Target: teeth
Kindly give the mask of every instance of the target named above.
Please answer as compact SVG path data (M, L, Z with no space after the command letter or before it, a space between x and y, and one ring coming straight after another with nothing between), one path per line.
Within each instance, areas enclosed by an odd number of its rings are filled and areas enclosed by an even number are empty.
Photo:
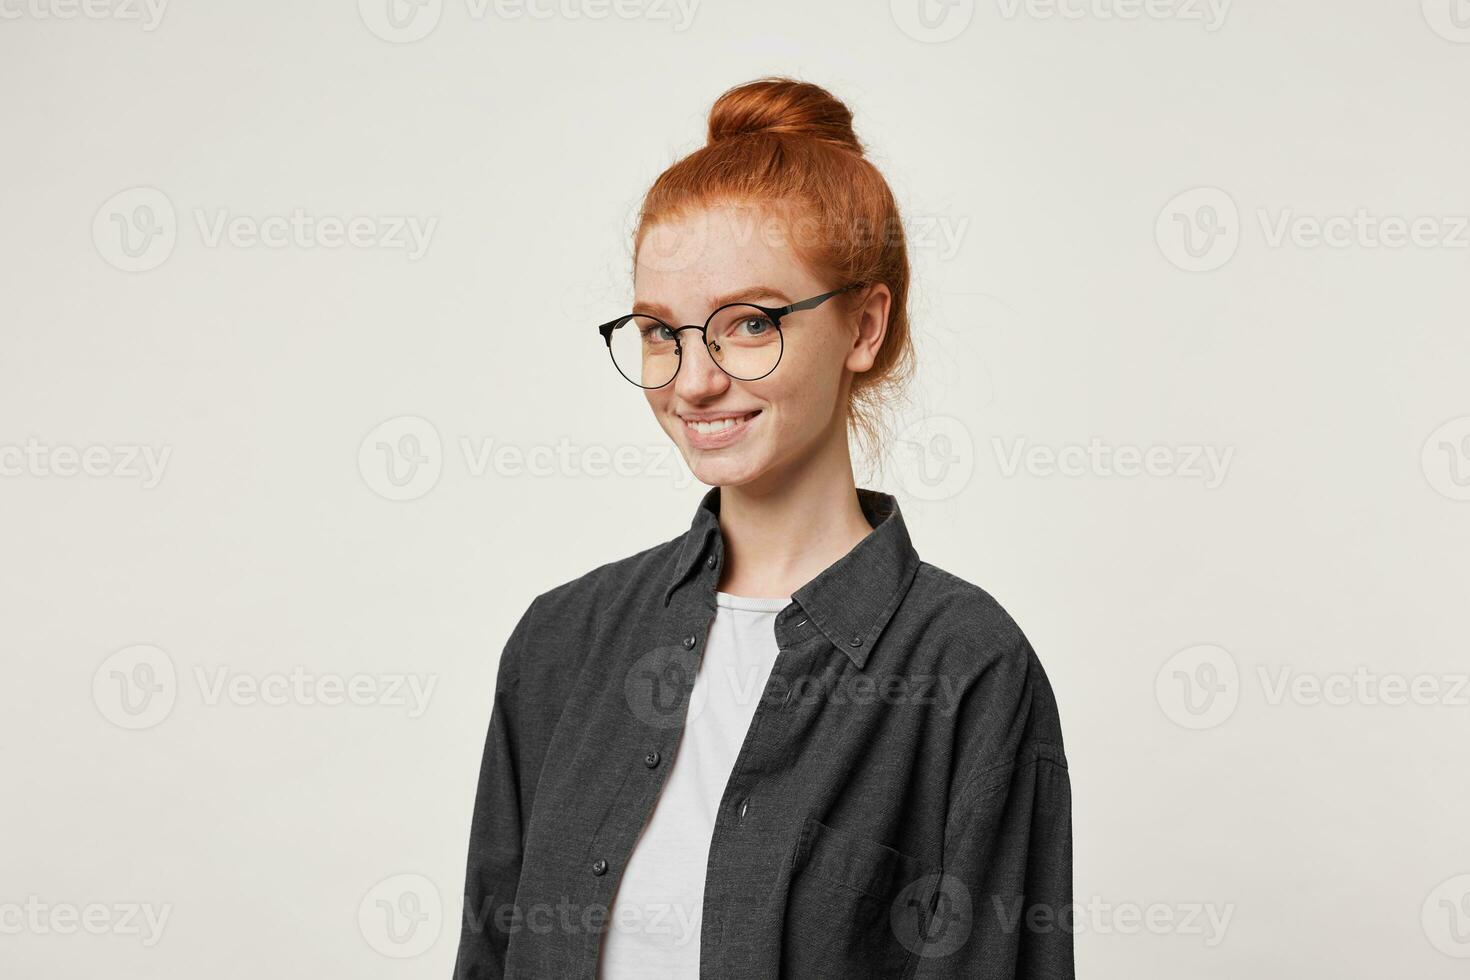
M748 415L737 418L726 418L711 422L691 421L686 423L697 432L703 434L716 433L732 427L745 419L752 417L756 413L749 413Z

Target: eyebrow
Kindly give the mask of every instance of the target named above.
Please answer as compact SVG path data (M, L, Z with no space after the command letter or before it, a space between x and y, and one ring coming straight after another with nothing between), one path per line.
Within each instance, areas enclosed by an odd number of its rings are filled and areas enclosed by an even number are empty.
M779 300L779 305L789 305L792 301L780 290L764 285L757 285L738 290L720 297L716 297L712 302L711 311L732 303L749 302L765 297L773 297ZM633 313L646 313L667 320L674 318L671 310L660 302L638 301L634 304Z

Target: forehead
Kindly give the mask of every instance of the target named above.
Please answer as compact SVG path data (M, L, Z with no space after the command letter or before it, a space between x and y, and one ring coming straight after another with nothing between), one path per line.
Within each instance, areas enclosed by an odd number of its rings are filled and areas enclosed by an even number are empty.
M634 276L636 298L645 302L697 304L761 282L795 295L815 281L792 247L788 222L765 209L748 205L724 205L692 211L648 225L640 242Z

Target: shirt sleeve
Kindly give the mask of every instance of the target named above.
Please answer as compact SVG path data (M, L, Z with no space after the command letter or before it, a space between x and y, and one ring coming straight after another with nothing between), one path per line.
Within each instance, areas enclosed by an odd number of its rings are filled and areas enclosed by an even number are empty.
M1018 670L1007 711L986 712L992 720L1004 719L999 728L982 731L982 741L1004 749L968 774L951 801L941 867L913 897L915 923L906 927L919 960L913 980L1074 980L1071 803L1070 781L1056 707L1049 684L1029 645L1022 640L1024 669Z
M523 834L531 803L531 787L522 749L518 690L525 642L531 630L531 618L537 604L534 600L513 630L500 659L489 727L480 768L470 834L464 894L464 911L454 975L455 980L490 980L504 976L510 917L505 914L513 905L519 881L523 851Z

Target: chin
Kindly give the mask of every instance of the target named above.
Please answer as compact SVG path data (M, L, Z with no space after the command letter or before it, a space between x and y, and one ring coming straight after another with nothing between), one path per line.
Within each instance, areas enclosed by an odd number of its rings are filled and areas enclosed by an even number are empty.
M685 459L686 465L698 481L708 486L737 486L758 478L765 468L748 460L733 458L725 459L715 458L707 453L692 459L686 454Z

